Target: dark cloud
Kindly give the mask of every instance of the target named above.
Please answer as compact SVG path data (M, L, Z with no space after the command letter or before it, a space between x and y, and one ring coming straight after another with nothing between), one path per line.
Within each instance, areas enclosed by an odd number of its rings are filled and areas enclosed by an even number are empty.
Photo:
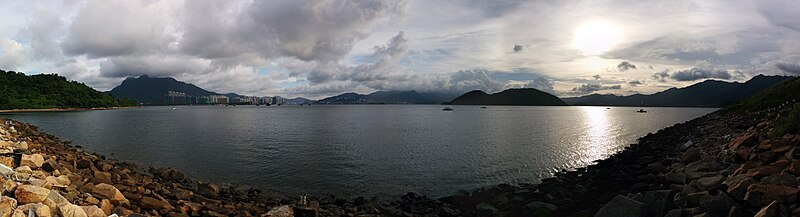
M513 47L513 51L515 52L519 52L523 50L523 46L521 45L516 45Z
M629 80L628 85L632 86L635 86L643 84L641 81L637 80L632 80L634 81L630 81Z
M800 31L800 22L797 21L800 20L800 13L798 13L798 9L800 9L800 2L796 1L772 0L761 0L757 1L760 14L770 22L775 25L787 28L796 31Z
M779 69L785 72L791 73L793 74L800 75L800 64L788 63L779 63L775 66Z
M637 66L626 61L623 61L617 65L617 69L620 71L626 71L632 69L637 69Z
M653 74L653 78L662 81L662 82L667 80L665 79L669 79L677 81L692 81L712 78L715 79L720 79L729 80L735 77L729 71L725 70L708 69L694 68L679 71L671 72L667 70ZM734 71L735 76L739 77L743 76L743 73L739 71Z
M582 86L576 87L572 89L571 93L576 94L587 94L603 90L613 90L622 89L621 85L612 85L592 84L583 84Z
M591 76L596 80L600 80L602 78L599 74L595 74L597 75Z

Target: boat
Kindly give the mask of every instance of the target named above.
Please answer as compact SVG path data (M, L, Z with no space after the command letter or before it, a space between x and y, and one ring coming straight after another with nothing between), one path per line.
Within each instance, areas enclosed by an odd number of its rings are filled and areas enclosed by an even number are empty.
M451 111L454 109L452 107L448 106L446 107L445 107L441 110L446 111Z
M647 111L643 109L639 109L641 110L636 111L636 113L647 113Z
M487 107L486 106L482 106L479 108L483 109L487 109Z

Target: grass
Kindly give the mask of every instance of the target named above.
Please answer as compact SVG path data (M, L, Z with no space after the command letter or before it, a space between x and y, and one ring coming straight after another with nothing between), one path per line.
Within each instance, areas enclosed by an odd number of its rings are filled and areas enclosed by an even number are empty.
M773 138L781 137L787 134L791 134L800 133L800 105L795 104L789 114L778 120L776 120L777 123L773 129L769 132L769 136Z

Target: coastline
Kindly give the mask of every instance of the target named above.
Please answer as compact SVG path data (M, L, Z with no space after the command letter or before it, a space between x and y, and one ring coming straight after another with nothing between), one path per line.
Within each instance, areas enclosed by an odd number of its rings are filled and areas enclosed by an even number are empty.
M104 217L113 213L123 216L133 214L177 216L339 216L355 215L386 216L617 216L621 213L634 213L641 216L692 216L696 215L719 216L753 216L756 212L776 206L797 215L800 211L796 203L797 180L790 182L786 174L800 174L800 161L794 160L800 135L768 140L764 135L773 122L766 111L743 114L719 110L710 114L651 133L623 151L593 165L568 172L562 172L537 184L508 185L504 184L467 191L437 199L411 193L387 199L367 198L337 198L333 195L303 197L267 195L258 189L242 189L237 186L196 181L175 170L167 168L150 168L146 171L133 164L106 158L61 141L57 137L39 132L35 126L15 121L9 126L2 124L0 137L9 142L1 142L0 147L14 151L0 158L0 163L16 169L0 171L12 177L2 189L4 197L0 201L0 211L26 210L18 207L47 207L55 214L76 206L85 213L102 211ZM46 196L42 200L25 198L31 188ZM4 200L16 200L15 206L2 206ZM786 108L771 108L781 115ZM18 174L29 174L27 179L17 179ZM774 184L776 178L789 186ZM763 161L763 155L773 156ZM768 187L748 187L755 184ZM741 147L754 147L748 151Z
M76 111L99 110L116 110L121 109L140 108L144 106L129 106L127 107L110 107L88 108L57 108L35 109L16 109L4 110L0 110L0 113L14 113L35 112L53 112Z

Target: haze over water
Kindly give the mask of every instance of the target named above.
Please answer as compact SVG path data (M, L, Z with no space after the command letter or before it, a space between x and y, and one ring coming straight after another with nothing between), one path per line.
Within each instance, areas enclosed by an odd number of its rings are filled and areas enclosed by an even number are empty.
M143 167L152 166L176 168L193 178L254 186L266 191L287 194L334 194L344 196L390 196L412 191L433 196L443 196L461 189L469 189L504 183L532 183L550 175L556 170L583 167L618 151L650 132L704 115L715 110L708 108L646 108L647 114L634 113L640 108L491 106L484 110L476 106L456 106L455 111L445 112L437 105L347 105L343 106L286 106L278 107L234 106L149 107L132 109L97 111L3 114L8 117L37 125L44 131L111 158L139 164Z

